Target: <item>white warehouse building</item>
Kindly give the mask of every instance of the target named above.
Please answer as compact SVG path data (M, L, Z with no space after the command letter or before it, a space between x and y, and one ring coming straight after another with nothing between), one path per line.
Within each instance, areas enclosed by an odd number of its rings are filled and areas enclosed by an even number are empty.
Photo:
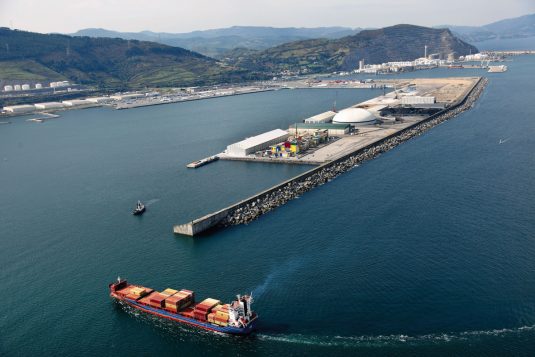
M322 113L308 118L303 121L306 123L327 123L331 122L333 118L336 114L336 112L332 111L328 111L323 113Z
M284 141L288 138L289 134L288 132L281 129L277 129L252 137L251 137L236 143L229 145L226 150L226 154L230 156L236 156L243 157L256 152L267 148L270 146Z
M63 105L67 107L79 106L86 105L91 105L95 103L85 99L72 99L74 100L70 100L62 101Z
M24 104L26 105L18 105L3 107L3 110L7 112L15 114L20 113L26 113L35 111L35 109L34 105Z
M410 105L429 104L434 104L435 102L435 97L427 96L405 96L401 97L401 104L404 105Z
M59 102L47 102L43 103L39 103L33 105L36 107L34 108L43 110L50 109L57 109L64 108L64 104L63 104Z

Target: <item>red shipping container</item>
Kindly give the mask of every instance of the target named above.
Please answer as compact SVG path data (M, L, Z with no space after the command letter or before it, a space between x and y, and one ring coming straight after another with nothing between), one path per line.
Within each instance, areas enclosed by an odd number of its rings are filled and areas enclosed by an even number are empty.
M194 316L192 312L181 312L182 315L189 318L194 318Z
M160 293L158 292L156 292L150 295L150 301L153 303L159 304L163 306L163 303L168 296Z

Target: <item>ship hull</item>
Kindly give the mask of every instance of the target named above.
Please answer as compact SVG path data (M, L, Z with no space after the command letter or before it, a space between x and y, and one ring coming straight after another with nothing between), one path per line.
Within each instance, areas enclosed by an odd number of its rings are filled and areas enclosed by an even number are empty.
M145 207L144 207L140 210L135 210L131 213L134 215L142 215L145 211Z
M162 309L155 308L147 305L141 304L134 300L111 293L111 296L117 300L122 301L133 308L159 317L164 318L180 323L211 331L227 334L238 335L248 335L255 329L256 319L252 320L245 328L241 328L229 326L226 327L214 325L210 323L197 320L190 318Z

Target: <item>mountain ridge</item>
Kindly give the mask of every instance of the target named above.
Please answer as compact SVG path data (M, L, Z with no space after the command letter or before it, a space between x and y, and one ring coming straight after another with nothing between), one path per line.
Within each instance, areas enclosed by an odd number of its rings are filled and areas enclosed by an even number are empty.
M448 28L462 39L471 42L480 42L495 39L514 39L531 37L535 37L535 14L529 14L518 17L505 19L501 20L481 26L463 26L445 25L437 26L437 28Z
M283 43L312 38L338 38L357 33L362 29L336 26L311 28L301 27L285 27L281 28L260 26L233 26L226 28L194 31L187 33L175 33L144 31L136 32L122 32L98 28L83 29L69 35L74 36L105 37L131 39L156 42L172 46L185 48L211 57L218 58L222 56L228 51L238 48L246 48L256 50L266 49Z
M401 24L375 30L364 30L355 35L334 40L322 39L305 40L288 43L259 52L247 53L242 57L230 59L229 63L247 69L275 73L286 70L304 73L310 73L353 70L358 66L358 61L362 59L367 63L382 63L392 61L403 61L412 60L424 56L424 48L427 44L429 54L436 53L443 57L455 52L457 56L478 52L477 48L457 38L447 29L436 29L415 25Z

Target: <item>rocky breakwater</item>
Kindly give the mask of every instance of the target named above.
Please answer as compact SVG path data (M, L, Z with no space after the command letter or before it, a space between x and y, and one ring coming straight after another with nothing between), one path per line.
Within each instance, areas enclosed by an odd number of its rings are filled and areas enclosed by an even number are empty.
M482 78L463 101L458 105L432 116L426 120L373 144L369 147L348 155L342 158L314 169L312 174L301 175L290 181L282 184L278 187L254 198L243 205L228 211L227 216L218 224L225 226L249 223L260 216L316 187L324 184L332 180L341 174L357 166L365 161L370 160L412 138L422 134L433 127L471 108L482 92L488 81L486 78Z

